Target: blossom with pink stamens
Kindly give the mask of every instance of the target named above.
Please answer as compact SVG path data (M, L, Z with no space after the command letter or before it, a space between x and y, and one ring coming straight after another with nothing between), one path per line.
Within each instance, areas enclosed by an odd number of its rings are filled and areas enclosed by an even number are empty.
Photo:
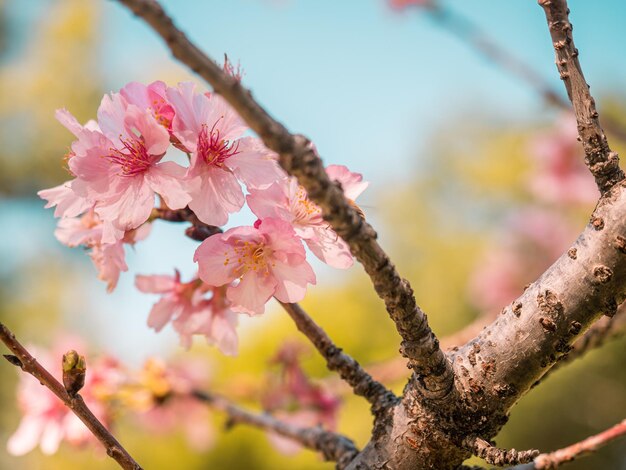
M273 296L284 302L298 302L304 298L307 284L315 284L315 274L306 260L304 247L289 223L275 218L268 218L259 222L253 227L239 227L231 229L222 234L216 234L206 239L196 250L194 258L199 267L199 277L209 285L220 286L228 285L225 296L232 302L232 310L253 314L263 313L267 301ZM230 284L237 279L237 285Z
M190 166L187 173L189 193L192 197L189 206L200 220L210 225L220 226L226 223L230 214L240 210L245 200L239 181L240 180L250 188L265 186L284 175L277 164L275 155L264 147L257 139L250 137L241 137L247 128L241 119L222 97L213 93L209 95L196 93L194 83L180 83L177 88L167 88L167 99L174 105L176 112L173 123L173 133L191 155Z
M237 314L230 310L228 301L225 296L226 287L213 287L205 284L197 278L187 283L180 282L180 274L177 270L174 276L160 275L145 276L140 274L136 278L136 286L141 292L161 294L161 299L153 306L148 319L148 326L159 332L169 321L179 335L181 343L184 347L189 348L192 342L192 335L204 335L209 344L214 344L226 355L236 355L238 348L238 339L236 331L237 321Z
M256 216L262 219L268 217L276 217L286 221L292 225L298 236L304 240L309 248L319 259L336 268L344 269L353 265L353 259L348 246L336 233L322 217L321 209L309 199L304 188L300 186L295 178L291 177L277 181L265 189L252 189L247 198L248 205ZM347 167L339 165L330 165L325 169L331 180L338 181L341 185L347 198L352 202L369 186L367 182L362 181L362 175L350 172Z

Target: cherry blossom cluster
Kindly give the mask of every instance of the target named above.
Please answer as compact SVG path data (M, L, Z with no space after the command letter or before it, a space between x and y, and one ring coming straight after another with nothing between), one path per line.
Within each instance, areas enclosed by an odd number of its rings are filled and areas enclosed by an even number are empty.
M163 432L171 431L178 426L184 427L190 443L194 448L205 447L211 443L212 431L208 417L209 409L191 397L191 391L206 386L206 378L203 373L204 367L187 362L166 364L156 359L149 359L139 371L130 371L123 367L117 359L105 354L89 362L84 386L80 393L88 407L109 430L122 409L152 432L157 429ZM62 440L77 447L96 442L96 438L71 410L47 388L29 374L20 374L17 392L19 408L23 416L17 429L9 439L7 445L8 452L13 455L24 455L39 446L44 454L55 454ZM65 340L49 351L30 346L40 363L60 380L60 361L56 363L69 343Z
M162 295L150 313L148 323L158 331L170 322L179 334L183 345L189 347L193 335L202 335L228 355L237 352L237 313L261 314L272 296L285 303L303 300L308 284L315 284L316 277L306 258L305 246L322 261L337 268L348 268L354 262L349 248L323 219L321 209L309 200L304 189L278 166L276 154L265 148L259 139L245 134L249 131L241 118L219 95L199 92L191 82L171 87L160 81L148 84L130 83L119 91L105 95L97 111L97 120L82 125L66 110L57 111L57 119L76 136L66 159L72 179L56 187L38 192L60 219L56 233L57 238L66 245L87 247L101 279L107 282L109 292L115 288L121 272L126 270L124 244L132 245L148 236L155 208L191 211L204 225L220 227L227 224L230 215L241 210L246 202L257 219L252 226L235 227L209 237L197 248L193 259L198 265L197 277L184 282L177 271L174 276L137 276L136 285L140 291ZM327 166L328 176L340 184L348 198L354 201L367 186L361 176L342 166ZM174 154L186 153L185 164L176 163Z

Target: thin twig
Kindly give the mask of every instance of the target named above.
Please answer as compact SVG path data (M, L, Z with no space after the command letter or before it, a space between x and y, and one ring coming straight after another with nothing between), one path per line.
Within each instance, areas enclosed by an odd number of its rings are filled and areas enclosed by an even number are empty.
M485 460L488 464L500 466L509 465L515 465L531 462L541 453L537 450L532 449L530 450L518 451L514 449L504 449L498 448L481 438L477 437L469 437L464 440L464 446L473 452L473 454Z
M314 322L312 318L297 304L279 302L291 317L300 331L312 342L322 356L326 359L327 367L331 370L338 372L341 378L351 386L355 394L364 397L372 406L374 414L383 411L397 403L397 397L380 383L376 381L361 367L359 363L336 346L322 328Z
M416 384L421 394L431 402L440 401L454 402L456 397L453 370L428 324L426 316L417 305L412 288L407 280L401 278L392 262L376 240L377 235L373 228L362 218L345 197L339 185L331 182L312 143L306 137L292 134L280 123L274 119L254 100L250 91L244 88L238 80L228 74L188 39L185 34L176 27L156 0L118 0L146 22L165 40L174 57L186 65L212 85L213 89L225 99L260 137L268 148L278 153L281 166L290 174L296 176L299 182L307 191L310 198L321 207L324 218L340 236L348 243L353 254L364 267L371 279L377 293L385 303L387 310L402 338L401 353L409 359L409 365L417 376Z
M344 468L357 454L358 450L353 442L345 436L325 430L319 427L302 428L282 421L267 414L259 414L244 409L234 404L224 397L212 393L196 390L191 393L193 397L208 404L212 407L226 413L229 419L229 424L246 424L290 438L307 448L321 452L326 460L337 462L338 468Z
M528 64L505 49L476 24L469 19L439 3L433 2L422 7L437 24L461 40L463 44L469 46L475 51L506 71L517 77L534 89L543 99L546 103L562 110L571 111L570 103L555 90L550 83ZM621 140L626 141L626 130L622 124L609 116L604 116L603 121L607 129Z
M624 420L614 426L602 432L567 447L548 453L541 454L535 458L531 464L514 467L514 470L538 470L553 469L579 458L594 452L613 441L626 435L626 420Z
M618 155L610 149L605 135L600 125L594 100L589 91L589 86L586 82L578 60L578 51L574 45L572 33L572 26L568 18L569 11L566 0L539 0L539 4L543 6L556 55L556 65L573 106L578 126L579 137L586 155L585 161L595 179L600 192L604 195L617 183L623 180L625 176L619 165Z
M197 241L202 241L212 235L223 232L220 227L209 225L199 220L193 211L187 207L182 209L174 210L167 208L154 208L150 216L150 221L157 219L172 222L190 222L192 225L185 230L185 234L190 238Z
M0 340L10 349L14 356L4 356L11 363L19 367L25 372L30 374L59 398L85 425L89 430L104 446L108 455L116 461L123 469L134 470L142 470L139 465L116 439L95 416L87 406L79 394L70 396L62 384L51 375L17 340L12 332L0 322Z

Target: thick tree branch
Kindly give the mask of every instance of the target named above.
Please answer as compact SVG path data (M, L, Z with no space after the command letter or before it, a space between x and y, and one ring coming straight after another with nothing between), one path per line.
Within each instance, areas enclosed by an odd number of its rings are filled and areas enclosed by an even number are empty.
M600 433L585 439L584 440L559 450L538 455L531 464L514 467L514 470L538 470L553 469L593 452L608 444L613 441L626 435L626 419L616 425Z
M19 367L25 372L30 374L59 398L85 425L89 430L104 446L108 455L116 461L122 468L130 470L141 470L140 466L128 453L124 448L96 417L87 406L79 394L70 395L63 385L50 374L17 340L12 332L0 322L0 340L11 350L13 356L6 354L5 358L14 365Z
M572 33L572 26L568 18L569 11L566 0L538 0L545 12L556 56L556 65L573 106L578 126L579 135L586 156L585 161L595 179L600 192L604 195L613 186L624 179L624 172L620 169L618 155L610 149L606 138L600 125L594 100L589 91L589 86L586 82L578 60L578 51L574 45Z
M310 198L322 208L324 218L349 245L352 252L368 273L378 294L385 303L387 310L402 338L401 351L418 377L417 385L421 394L431 401L453 400L455 393L453 370L428 324L426 316L417 305L412 289L407 280L401 278L392 262L376 240L377 235L373 228L362 218L345 197L339 185L331 182L312 143L306 137L291 134L285 127L270 116L252 97L251 93L193 44L176 26L155 0L118 0L146 22L165 40L175 58L185 64L212 85L215 91L224 97L261 138L267 147L278 153L281 166L290 174L296 176L299 182L307 191Z
M279 420L267 414L257 414L244 409L232 403L222 396L202 391L193 391L193 397L208 404L212 407L226 413L229 419L229 424L246 424L290 438L296 441L306 448L321 452L325 459L336 462L339 469L344 468L359 451L351 440L342 435L324 430L320 427L302 428Z
M364 397L372 406L372 411L377 414L396 404L398 400L395 395L380 383L376 381L361 367L359 363L336 346L322 328L314 322L312 318L297 304L279 302L293 320L300 331L312 342L319 352L326 360L329 369L338 372L341 378L351 386L355 394Z
M454 362L461 385L472 399L475 410L482 415L492 416L484 433L476 433L482 436L493 435L506 420L508 409L535 384L560 357L569 352L573 343L602 315L614 316L618 306L626 297L626 227L626 187L619 183L599 203L589 224L571 248L563 255L535 282L529 285L521 296L506 307L495 322L482 331L480 335L454 353Z

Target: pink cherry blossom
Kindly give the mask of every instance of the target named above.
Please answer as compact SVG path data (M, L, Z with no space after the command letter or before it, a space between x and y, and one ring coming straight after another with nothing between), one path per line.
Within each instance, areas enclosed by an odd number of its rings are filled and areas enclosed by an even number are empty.
M146 293L156 293L162 295L161 299L153 306L148 319L148 326L159 332L169 321L179 335L181 343L186 349L191 346L193 335L204 335L209 344L214 344L226 355L236 355L238 348L238 339L236 331L237 321L237 314L230 310L228 301L225 296L226 287L216 287L208 286L198 279L185 283L181 283L179 271L176 271L175 276L160 275L146 276L140 275L136 277L136 285L139 290Z
M242 120L223 98L215 94L208 95L196 93L194 83L182 83L176 88L167 88L167 99L175 106L176 112L173 124L173 133L191 155L191 163L187 173L189 192L192 198L189 206L200 220L210 225L220 226L227 222L229 214L239 211L245 202L239 179L249 187L261 187L269 184L284 174L277 164L275 154L269 151L255 138L242 136L247 129Z
M18 404L23 416L18 428L8 441L6 450L13 455L23 455L31 451L38 445L45 454L54 454L63 440L73 445L80 445L96 439L78 418L49 390L40 384L38 380L28 374L20 374L20 381L18 387ZM106 426L110 423L111 415L107 400L111 398L121 382L122 374L119 364L111 358L105 357L88 365L89 369L84 386L80 393L90 409ZM61 379L60 367L62 354L67 349L54 348L54 352L49 354L29 346L30 351L35 353L37 360L58 379Z
M299 186L295 178L291 177L277 181L265 189L252 189L247 199L249 206L256 216L262 219L268 217L276 217L286 221L292 225L298 236L304 240L311 251L321 260L334 267L342 269L350 267L354 262L348 246L336 233L322 217L321 209L309 199L304 188ZM328 175L331 179L340 183L348 200L354 201L368 186L367 182L362 181L362 175L350 172L347 167L339 165L330 165L326 169Z
M322 426L327 429L334 430L337 424L337 415L341 401L321 385L312 382L307 376L299 363L304 350L300 343L286 342L280 349L273 362L280 366L279 376L270 382L269 389L263 398L263 405L265 409L281 420L300 427L309 427ZM282 453L290 455L299 451L301 447L298 443L290 439L269 432L268 437L273 445Z
M60 242L71 247L82 245L91 248L89 254L98 272L98 278L107 282L107 292L113 291L119 279L120 273L128 270L125 260L124 244L133 244L148 236L150 229L150 224L145 224L135 230L128 231L117 237L118 241L108 244L102 243L104 230L104 223L92 208L81 217L71 218L64 218L59 221L55 235Z
M100 183L105 179L105 184L94 184L93 189L97 194L96 212L104 220L113 224L119 231L127 231L136 228L147 220L154 205L154 194L159 194L171 209L179 209L185 207L190 200L182 181L185 172L184 168L172 162L160 162L170 144L169 133L151 114L126 101L122 95L114 93L104 97L98 112L98 121L103 133L111 143L108 148L101 145L91 148L83 158L71 158L70 167L79 178ZM105 231L103 238L107 244L115 241L114 237Z
M201 243L195 252L194 259L199 264L199 277L209 285L222 286L227 285L226 296L232 303L232 310L255 314L263 313L267 301L273 296L284 302L298 302L304 298L307 284L315 284L315 274L306 260L304 247L291 226L281 219L268 218L252 227L239 227L231 229L222 234L213 235ZM235 285L230 285L235 280L240 281Z
M150 358L144 365L139 374L139 382L130 392L137 401L132 405L139 412L136 416L140 424L152 433L166 433L178 428L182 429L191 447L198 451L206 451L214 441L214 430L211 424L211 415L210 408L192 396L192 391L205 389L208 380L206 362L191 359L187 359L167 364L157 358Z
M540 135L532 141L530 151L535 163L533 170L528 176L528 184L533 194L539 199L553 203L594 203L599 197L599 192L592 176L584 163L584 153L578 138L577 126L574 115L562 115L555 128Z

